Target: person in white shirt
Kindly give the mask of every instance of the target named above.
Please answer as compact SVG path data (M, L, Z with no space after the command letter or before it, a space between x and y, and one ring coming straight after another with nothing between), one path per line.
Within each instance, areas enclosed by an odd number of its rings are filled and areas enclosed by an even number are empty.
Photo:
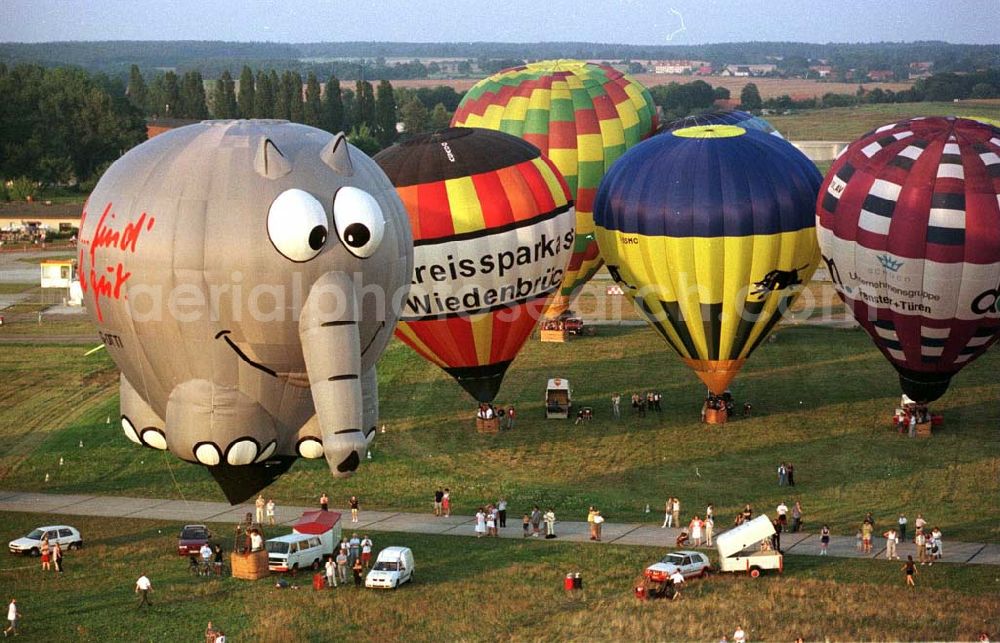
M152 604L148 598L148 594L152 592L152 587L150 579L143 573L136 582L135 589L135 593L141 594L141 598L137 608L141 608L143 605L152 606Z
M336 564L332 557L328 557L325 564L325 570L326 582L328 587L337 587Z
M257 530L253 530L250 535L251 539L251 551L257 552L263 549L263 539L261 533Z
M8 608L8 613L7 617L9 625L4 631L4 636L6 637L10 634L18 635L17 628L20 615L17 607L15 598L11 598Z
M883 534L886 539L886 560L899 559L898 555L896 553L896 545L898 541L898 537L896 531L891 529Z
M676 569L669 577L673 586L673 595L672 600L678 599L680 595L680 586L684 584L685 580L679 569Z
M733 643L746 643L747 639L746 635L742 627L738 625L734 633L733 638Z
M275 503L273 499L268 499L266 506L266 512L267 520L269 525L274 526L275 524Z
M787 519L788 507L782 500L776 508L777 516L777 522L784 527L787 523Z

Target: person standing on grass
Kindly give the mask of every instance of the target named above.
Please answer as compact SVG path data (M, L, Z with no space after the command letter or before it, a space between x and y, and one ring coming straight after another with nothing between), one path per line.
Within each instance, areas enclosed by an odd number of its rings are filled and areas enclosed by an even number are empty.
M515 425L516 414L514 406L510 406L507 410L505 418L506 420L506 430L512 430Z
M788 508L783 499L776 508L777 519L784 527L787 523Z
M886 540L886 560L898 559L896 553L897 535L895 530L890 528L891 529L883 534Z
M135 593L141 594L141 597L137 609L142 607L143 605L152 606L148 596L153 590L151 582L145 574L142 574L136 582L135 589Z
M752 519L753 515L753 511L750 503L746 503L745 507L742 512L742 522L748 522Z
M790 462L786 464L786 468L787 482L788 486L795 487L794 474L794 465Z
M673 497L668 497L665 503L665 514L664 521L660 528L672 527L672 517Z
M266 502L262 495L258 495L258 497L255 502L255 518L257 524L264 524L265 514L265 508Z
M704 523L705 529L705 543L707 547L713 547L713 538L714 522L713 518L709 516L705 519Z
M54 546L52 553L52 557L55 569L60 574L64 572L64 558L62 548L58 541L57 541Z
M9 625L4 631L4 636L6 637L11 634L18 635L17 627L18 627L21 614L16 603L16 599L12 597L9 604L7 618Z
M747 637L741 625L738 625L734 633L733 638L733 643L747 643Z
M366 570L370 567L370 563L373 547L373 542L366 533L361 542L361 557L362 563Z
M443 489L439 488L434 492L433 515L440 517L442 514L442 505L443 501L444 495Z
M442 499L442 509L444 517L450 517L451 501L450 489L445 487Z
M351 510L352 522L355 523L359 522L359 502L356 496L352 495L349 502L350 510Z
M542 521L542 513L539 507L535 505L531 513L530 519L532 527L533 537L538 537L540 534L540 525Z
M914 578L917 573L916 566L914 563L912 555L908 555L908 559L902 568L905 574L906 580L906 585L913 587L915 587L915 583Z
M791 532L796 533L800 530L802 515L802 509L800 501L796 500L791 511L792 519L792 525Z
M275 525L275 503L273 498L269 498L265 506L268 525L273 526Z
M681 506L678 498L674 496L671 511L672 509L672 518L673 524L680 528L680 514Z
M214 569L217 576L222 576L223 567L224 563L223 552L221 545L217 544L214 547Z
M620 405L621 395L618 393L614 393L611 398L613 416L615 420L620 420L621 417L620 412Z
M329 502L327 494L323 492L319 500L320 508L323 511L328 511L329 507Z
M341 547L336 557L336 562L337 572L340 579L340 582L346 585L348 578L349 560L345 549Z
M325 570L326 584L328 588L330 587L337 588L336 564L332 556L328 556L324 566Z
M823 525L821 532L821 539L820 555L823 556L828 555L828 548L830 540L830 530L827 525Z
M507 508L507 502L505 498L501 496L498 500L497 506L498 518L498 526L501 528L506 528Z
M777 470L778 480L778 486L783 486L787 485L787 472L784 462L779 463Z
M51 557L49 540L47 536L44 536L41 542L41 568L43 571L47 571L51 569L50 564L50 557Z
M546 534L545 538L549 539L556 538L554 527L556 519L553 509L551 507L544 513L544 520L546 527Z
M906 515L900 512L898 520L898 536L900 542L906 542L906 532L908 521Z
M360 550L361 540L355 531L349 541L349 556L352 566L360 557Z
M352 565L352 569L354 580L355 587L359 587L362 585L363 567L360 559L356 559Z

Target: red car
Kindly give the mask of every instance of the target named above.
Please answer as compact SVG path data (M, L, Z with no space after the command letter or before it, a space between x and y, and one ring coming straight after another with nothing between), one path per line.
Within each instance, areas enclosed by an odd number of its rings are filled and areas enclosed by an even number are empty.
M180 556L198 555L202 546L210 541L211 537L211 533L205 525L196 524L194 525L187 525L182 528L178 540L177 551Z

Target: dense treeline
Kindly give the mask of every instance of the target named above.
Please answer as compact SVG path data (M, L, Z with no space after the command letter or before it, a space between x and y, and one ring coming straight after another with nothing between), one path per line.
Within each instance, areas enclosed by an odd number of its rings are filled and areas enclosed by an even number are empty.
M65 184L92 183L107 166L127 150L146 138L143 114L126 100L124 84L103 76L92 76L81 70L64 68L46 69L38 66L22 65L9 69L0 63L0 164L0 178L26 177L36 182Z
M615 61L619 60L700 59L714 64L775 62L784 73L804 73L810 61L823 60L838 68L858 70L862 75L872 69L892 69L903 77L911 62L930 61L938 72L968 72L1000 66L1000 47L993 45L966 45L932 41L908 43L832 43L760 42L657 46L571 42L553 43L435 43L361 42L284 44L207 41L104 41L98 42L0 43L0 60L9 64L32 62L47 66L78 65L87 69L124 77L132 63L144 70L172 68L180 73L197 69L208 78L218 78L225 68L235 69L245 65L295 71L306 76L310 71L320 77L335 75L343 79L371 78L390 79L419 78L436 75L433 66L414 61L387 63L386 58L405 59L435 57L465 59L457 72L468 74L473 72L472 62L477 62L479 72L502 68L504 62L566 57Z

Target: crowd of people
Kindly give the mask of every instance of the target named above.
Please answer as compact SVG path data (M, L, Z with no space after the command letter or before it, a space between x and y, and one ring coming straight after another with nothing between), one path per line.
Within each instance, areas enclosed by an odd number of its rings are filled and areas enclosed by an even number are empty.
M353 575L354 585L359 588L363 583L364 573L370 569L373 549L373 540L366 534L360 537L355 531L350 538L343 537L335 550L334 555L326 558L324 565L324 576L327 587L337 588L340 584L347 585L351 575Z

